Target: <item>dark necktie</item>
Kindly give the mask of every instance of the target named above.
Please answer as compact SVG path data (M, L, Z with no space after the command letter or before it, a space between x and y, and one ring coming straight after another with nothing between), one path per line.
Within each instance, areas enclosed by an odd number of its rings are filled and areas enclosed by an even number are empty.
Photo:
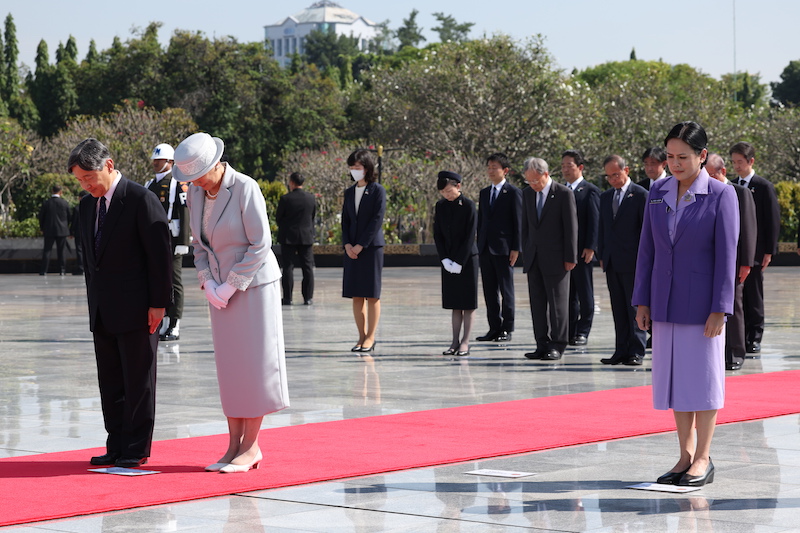
M544 195L542 191L538 192L537 193L537 221L540 221L541 219L543 207L543 203Z
M100 198L100 203L97 222L97 229L95 237L94 245L95 255L99 254L98 253L102 234L102 228L106 214L106 200L104 196Z
M621 195L621 189L616 189L614 193L613 201L612 204L612 208L613 216L616 217L619 208Z
M490 197L490 207L493 206L494 203L497 197L497 189L494 187L492 187L492 191Z

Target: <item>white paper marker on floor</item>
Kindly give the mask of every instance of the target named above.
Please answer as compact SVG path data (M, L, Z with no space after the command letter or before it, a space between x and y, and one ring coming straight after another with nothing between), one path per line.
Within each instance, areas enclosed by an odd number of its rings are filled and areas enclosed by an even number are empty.
M496 477L513 478L518 478L536 475L535 473L525 472L507 471L503 470L481 469L472 471L466 472L464 473L466 474L488 476Z
M655 491L661 492L682 493L691 492L702 489L702 487L681 486L664 484L652 483L640 483L626 487L632 489Z
M158 471L144 470L134 469L115 467L107 467L109 468L88 469L88 471L93 472L108 474L120 475L127 476L136 476L154 474L161 473Z

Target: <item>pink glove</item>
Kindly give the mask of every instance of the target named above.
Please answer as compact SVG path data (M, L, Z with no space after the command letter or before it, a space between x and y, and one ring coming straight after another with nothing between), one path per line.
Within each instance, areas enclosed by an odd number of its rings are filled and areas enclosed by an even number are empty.
M228 283L224 282L215 289L216 294L226 305L232 296L237 290L237 289Z
M221 299L217 294L215 290L219 286L216 282L212 280L205 281L204 287L205 295L210 304L219 310L220 310L226 307L227 303L226 301Z

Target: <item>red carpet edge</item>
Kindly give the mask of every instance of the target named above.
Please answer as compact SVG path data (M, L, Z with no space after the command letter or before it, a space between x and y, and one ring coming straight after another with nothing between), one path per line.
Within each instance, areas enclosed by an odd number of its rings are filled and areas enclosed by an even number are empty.
M671 412L652 410L650 386L618 389L293 426L263 430L260 441L265 457L260 469L243 474L204 473L203 467L215 461L227 446L227 434L155 442L149 468L163 474L137 477L112 476L88 472L88 458L105 450L99 449L70 451L0 459L0 526L78 516L239 493L496 457L673 431L674 424ZM800 370L769 373L727 377L726 407L719 413L718 422L724 424L800 413Z

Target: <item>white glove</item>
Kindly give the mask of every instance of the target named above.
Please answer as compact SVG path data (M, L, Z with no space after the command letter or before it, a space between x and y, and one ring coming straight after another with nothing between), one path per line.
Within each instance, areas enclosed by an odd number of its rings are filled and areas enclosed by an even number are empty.
M228 302L233 295L237 290L237 289L225 281L224 283L218 286L215 290L216 295L224 302L226 307Z
M189 247L186 245L176 245L174 255L188 255L189 251Z
M219 310L226 308L227 302L223 300L216 294L215 290L219 285L213 280L209 280L205 282L204 287L205 295L210 304Z
M462 271L463 266L459 264L452 261L451 262L451 268L450 272L454 274L460 274Z
M446 269L449 273L452 262L449 258L444 258L446 259L442 259L441 262L442 263L444 268Z

